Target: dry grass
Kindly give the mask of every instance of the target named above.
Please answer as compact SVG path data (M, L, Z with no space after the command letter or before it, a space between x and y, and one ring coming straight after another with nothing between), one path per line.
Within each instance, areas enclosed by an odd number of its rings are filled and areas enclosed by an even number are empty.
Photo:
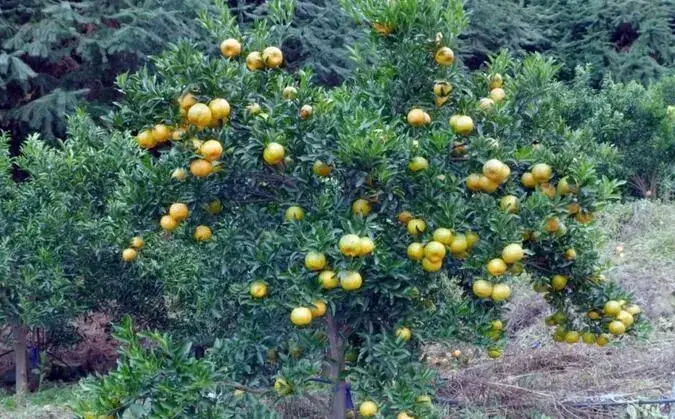
M438 347L431 349L431 358L439 359L447 386L439 397L459 402L461 409L448 410L447 417L482 417L486 416L527 417L536 413L559 417L618 417L626 406L597 410L575 406L579 403L667 397L674 397L675 375L675 219L675 206L645 201L613 206L600 221L606 234L604 257L615 264L609 275L631 291L655 328L646 341L629 340L606 348L590 347L581 344L573 346L553 343L542 319L548 314L545 302L537 295L524 289L517 293L521 296L513 301L508 330L510 342L501 361L493 361L480 356L470 348L461 348L466 356L458 362L441 359L447 354ZM616 250L616 246L624 246L623 257ZM478 414L471 408L479 408Z

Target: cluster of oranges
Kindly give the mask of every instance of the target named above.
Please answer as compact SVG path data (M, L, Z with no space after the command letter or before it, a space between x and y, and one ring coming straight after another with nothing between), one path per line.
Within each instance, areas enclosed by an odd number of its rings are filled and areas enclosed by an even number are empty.
M178 227L181 222L188 218L190 212L187 205L184 203L177 202L170 205L167 214L161 217L160 222L160 227L167 232L172 232ZM212 236L212 231L208 226L200 225L195 228L193 235L194 239L198 241L208 241Z
M489 90L488 97L481 98L479 102L479 107L483 110L487 111L493 107L495 103L499 103L503 101L506 96L505 92L503 88L503 78L501 74L497 73L490 77L488 88L489 86Z
M122 252L122 259L126 262L132 262L136 259L138 255L138 251L144 246L144 239L140 236L134 236L131 240L128 248L125 248Z
M498 189L500 185L504 183L508 180L511 173L509 166L497 159L490 159L484 163L482 170L483 174L473 173L468 176L466 180L466 185L469 190L473 192L481 191L487 193L493 193ZM509 207L512 205L504 205Z
M511 243L504 247L502 251L501 257L491 259L487 264L487 270L490 275L494 277L499 277L506 273L509 265L513 265L511 270L514 274L522 272L522 266L518 263L525 257L525 252L521 245L517 243ZM500 302L509 298L511 294L511 289L509 285L505 283L500 283L494 284L489 281L482 279L478 279L472 285L472 290L477 297L485 299L491 299L496 302Z

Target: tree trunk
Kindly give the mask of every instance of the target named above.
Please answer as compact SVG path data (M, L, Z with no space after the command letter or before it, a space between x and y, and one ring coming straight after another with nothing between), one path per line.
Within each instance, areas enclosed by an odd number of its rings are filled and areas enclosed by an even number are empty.
M12 326L12 331L14 338L15 368L15 384L17 401L23 399L28 389L28 377L26 353L27 353L27 338L25 329L21 324L17 323Z
M331 419L344 419L346 414L346 383L342 381L341 374L344 368L344 343L332 314L328 313L326 317L329 346L330 378L333 386L331 400Z

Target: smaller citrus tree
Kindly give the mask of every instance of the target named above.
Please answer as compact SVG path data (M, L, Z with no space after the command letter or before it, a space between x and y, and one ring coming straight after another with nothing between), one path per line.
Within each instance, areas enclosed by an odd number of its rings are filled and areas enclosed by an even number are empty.
M257 392L274 389L279 397L327 390L331 394L330 417L343 419L348 392L355 392L360 416L433 417L432 399L438 385L437 375L421 361L425 343L459 338L487 348L489 357L500 357L504 343L504 318L514 282L529 282L551 305L553 314L547 319L559 341L606 345L612 338L637 331L640 310L625 291L605 279L598 261L594 216L612 198L619 183L599 176L595 166L615 154L612 148L596 143L585 130L572 130L563 123L553 91L560 88L555 63L537 54L516 62L505 52L493 58L482 73L466 73L453 54L458 34L467 23L460 0L400 0L396 2L347 1L342 6L367 29L367 41L352 48L356 69L353 79L329 91L312 86L309 72L285 73L281 43L291 16L289 2L269 2L270 16L242 35L225 7L218 22L205 17L202 23L214 33L214 49L208 55L185 42L154 60L155 74L147 70L118 79L126 100L111 121L134 132L139 146L149 153L135 169L119 180L115 214L126 214L131 231L117 240L127 264L120 276L132 288L135 278L160 278L167 313L174 335L211 347L208 358L223 370L218 382L227 388ZM141 397L116 375L117 386L100 385L95 400L82 406L82 412L121 414ZM130 238L144 229L144 247L138 252Z

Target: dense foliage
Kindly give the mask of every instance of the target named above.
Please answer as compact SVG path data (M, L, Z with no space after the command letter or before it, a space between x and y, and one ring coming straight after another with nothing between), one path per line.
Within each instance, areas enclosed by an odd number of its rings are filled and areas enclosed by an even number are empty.
M629 303L631 296L604 277L596 249L595 213L616 196L617 183L602 175L617 156L615 148L595 140L593 130L568 124L566 85L556 80L558 68L553 61L535 53L520 61L505 53L498 54L479 72L469 72L454 63L453 50L463 42L457 37L468 22L460 0L343 1L346 13L368 34L353 48L354 70L348 82L330 91L314 86L310 71L286 72L281 46L292 31L292 2L275 0L250 31L239 27L226 7L202 20L219 49L182 42L153 61L153 67L118 79L125 99L112 119L114 126L132 130L143 153L117 182L113 219L123 218L127 232L115 238L125 264L115 280L133 291L139 280L155 278L173 338L209 348L207 362L196 361L168 337L149 336L151 351L126 334L127 353L111 376L90 386L94 396L79 407L81 414L120 415L139 403L138 385L160 376L143 401L153 409L169 408L174 415L212 414L214 406L203 397L215 391L214 402L231 397L208 384L226 382L232 388L287 396L331 392L331 417L344 417L345 380L350 382L363 417L378 410L383 416L430 417L437 413L428 401L438 385L436 373L420 360L424 344L456 337L487 348L490 357L500 357L504 343L503 323L512 282L528 282L550 303L555 340L604 344L625 333L634 334L641 328L639 308ZM165 376L195 383L184 399ZM143 232L141 245L131 238Z

